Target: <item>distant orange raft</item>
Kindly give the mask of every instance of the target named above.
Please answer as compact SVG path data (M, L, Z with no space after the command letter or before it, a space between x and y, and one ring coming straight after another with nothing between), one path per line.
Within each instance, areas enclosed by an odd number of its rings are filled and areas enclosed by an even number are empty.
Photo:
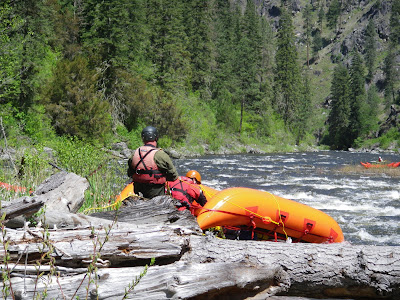
M326 243L343 242L344 238L341 228L333 218L321 211L300 203L274 195L270 193L253 189L240 187L236 188L229 188L217 193L210 199L199 213L197 219L199 225L202 230L218 226L247 226L257 232L276 239L285 239L290 236L294 242Z
M387 164L372 164L369 162L359 162L366 168L396 168L400 166L400 162L394 162Z

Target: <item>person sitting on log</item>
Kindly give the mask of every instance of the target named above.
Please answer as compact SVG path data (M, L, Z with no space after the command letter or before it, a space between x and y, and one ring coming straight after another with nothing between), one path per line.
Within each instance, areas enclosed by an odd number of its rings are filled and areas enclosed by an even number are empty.
M199 184L201 183L201 175L196 171L192 170L187 172L186 176L181 176L175 181L168 182L167 191L172 197L180 201L180 206L177 206L178 210L183 210L187 209L194 215L195 209L203 206L206 204L207 200Z
M144 145L136 149L132 158L128 160L128 169L127 173L130 178L131 176L134 183L134 192L139 195L140 192L145 198L151 198L158 196L165 195L165 185L166 181L175 181L179 176L173 163L168 154L164 152L161 148L157 148L158 133L156 128L152 126L147 126L142 131L141 135Z

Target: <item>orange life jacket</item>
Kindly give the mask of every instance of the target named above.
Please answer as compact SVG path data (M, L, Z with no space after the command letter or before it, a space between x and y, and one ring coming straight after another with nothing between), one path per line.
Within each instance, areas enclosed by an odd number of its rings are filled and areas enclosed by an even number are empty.
M139 147L135 152L132 159L132 166L134 173L132 176L133 181L142 183L155 184L164 184L166 181L166 177L158 168L154 160L154 154L161 149L149 144L146 145Z

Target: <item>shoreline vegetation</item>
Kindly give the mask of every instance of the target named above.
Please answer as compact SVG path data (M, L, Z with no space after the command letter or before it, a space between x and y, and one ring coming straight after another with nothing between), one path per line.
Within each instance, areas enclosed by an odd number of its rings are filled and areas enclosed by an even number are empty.
M26 143L18 148L14 147L2 147L0 155L0 166L1 172L0 181L15 186L26 187L25 193L18 190L18 194L27 195L47 178L60 170L72 172L88 179L90 186L85 197L86 199L81 211L90 211L100 207L107 206L124 187L128 179L124 174L126 173L126 165L122 161L132 156L134 150L140 144L136 143L118 142L106 148L73 138L60 137L45 145L35 145ZM282 147L275 145L245 144L238 142L230 142L226 140L218 148L207 144L183 146L179 146L162 147L173 159L188 158L209 155L251 154L259 155L271 153L308 152L329 151L325 146L303 146L286 145ZM393 177L400 177L400 168L389 168L367 169L360 165L348 165L333 171L344 173L363 173L375 176L383 174ZM396 154L400 150L386 150L378 148L370 149L363 148L357 149L350 148L351 152L389 153ZM14 191L2 187L0 191L1 200L10 200L17 196Z

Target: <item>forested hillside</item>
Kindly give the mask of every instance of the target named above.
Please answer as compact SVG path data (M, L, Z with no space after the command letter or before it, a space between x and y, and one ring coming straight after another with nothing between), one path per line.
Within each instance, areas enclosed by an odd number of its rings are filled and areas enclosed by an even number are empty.
M221 146L254 144L266 151L285 151L296 145L299 149L318 146L345 150L351 147L375 147L398 149L400 137L400 1L318 0L310 1L220 0L2 0L0 4L0 56L1 146L42 145L62 137L74 137L89 143L105 145L125 140L132 147L138 146L140 130L146 125L157 126L162 136L161 147L187 147L202 154L205 145L213 151Z

